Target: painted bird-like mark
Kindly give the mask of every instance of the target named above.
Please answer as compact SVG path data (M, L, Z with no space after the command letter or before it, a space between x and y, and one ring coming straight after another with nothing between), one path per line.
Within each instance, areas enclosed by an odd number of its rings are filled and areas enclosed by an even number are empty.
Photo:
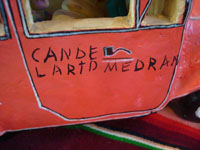
M121 48L114 49L114 47L110 46L106 47L104 47L104 54L105 58L103 58L103 62L116 62L129 61L133 61L134 59L130 57L116 58L111 57L113 56L120 52L123 53L128 54L126 55L131 55L132 53L132 51L125 48L119 47Z
M104 56L108 57L113 56L120 52L123 52L129 55L133 54L132 53L132 51L125 48L120 48L122 47L115 49L113 48L115 47L110 47L112 46L108 47L104 47Z

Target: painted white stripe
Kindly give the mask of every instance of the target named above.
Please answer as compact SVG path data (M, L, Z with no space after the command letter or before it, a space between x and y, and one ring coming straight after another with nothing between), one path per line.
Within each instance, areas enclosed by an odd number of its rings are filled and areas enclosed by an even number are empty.
M191 17L190 20L200 20L200 17Z
M104 60L101 62L120 62L133 61L135 59L132 58L130 59L122 59L110 60Z
M113 136L120 138L122 138L137 142L147 145L149 145L149 146L161 149L170 150L178 150L180 149L168 146L158 143L152 141L139 137L129 134L121 132L116 131L112 131L112 130L97 126L98 125L91 124L87 124L89 125L82 125L84 126L97 131Z
M74 123L72 122L69 123L68 121L68 124L51 125L47 125L40 127L31 127L20 129L7 129L4 131L0 131L0 135L3 133L10 132L23 131L35 129L43 129L49 127L47 128L52 127L59 127L64 126L68 125L66 126L73 125L77 125L77 122ZM132 118L132 116L124 117L124 116L122 117L118 117L114 118L113 116L112 120L113 120L120 119L125 119ZM81 122L82 124L87 123L92 121L92 119L82 119L83 121ZM107 121L112 119L109 118L107 119L102 119L103 121ZM147 114L143 114L143 116L151 114L149 113L145 113ZM135 117L139 117L142 115L135 115Z
M137 28L139 28L141 24L142 20L143 18L144 20L144 15L145 15L150 5L152 0L149 0L147 3L145 8L143 12L140 17L139 22L137 26Z

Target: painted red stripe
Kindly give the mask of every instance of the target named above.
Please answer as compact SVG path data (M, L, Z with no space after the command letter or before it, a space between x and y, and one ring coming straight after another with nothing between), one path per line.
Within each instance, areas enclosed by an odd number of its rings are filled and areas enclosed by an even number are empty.
M142 120L142 118L137 118L139 119L132 119L120 120L97 123L97 125L112 129L113 131L117 130L118 131L140 136L144 138L147 138L156 142L159 142L164 144L178 146L186 148L193 148L200 147L200 141L184 134L183 134L176 132L178 130L176 127L176 131L170 131L162 128L164 126L158 126L146 121Z
M143 120L150 123L162 128L166 130L177 132L182 134L185 135L189 136L196 139L196 140L200 140L200 130L191 127L174 120L172 120L163 116L159 114L153 114L146 117L140 118Z

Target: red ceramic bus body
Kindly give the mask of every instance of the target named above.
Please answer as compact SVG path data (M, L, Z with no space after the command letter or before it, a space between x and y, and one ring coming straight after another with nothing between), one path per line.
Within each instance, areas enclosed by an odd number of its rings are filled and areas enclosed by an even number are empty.
M20 0L1 0L1 13L6 15L4 17L4 25L8 27L6 31L7 36L1 37L0 46L0 63L1 67L0 78L1 89L0 100L0 131L22 130L21 129L75 124L146 115L160 110L165 107L170 100L182 96L199 89L200 85L199 75L200 65L200 54L199 50L200 44L200 2L197 0L189 1L185 16L184 23L161 26L137 26L137 20L135 27L128 29L119 29L80 31L62 31L55 33L34 34L29 32L24 15L24 10ZM140 12L136 9L136 21L141 15L146 5L141 3L141 7ZM138 7L140 3L136 1ZM144 4L149 1L143 1Z

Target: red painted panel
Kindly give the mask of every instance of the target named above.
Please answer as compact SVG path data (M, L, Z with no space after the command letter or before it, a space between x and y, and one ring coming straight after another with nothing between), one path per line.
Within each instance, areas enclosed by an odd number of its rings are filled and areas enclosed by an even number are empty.
M120 33L103 33L41 38L32 39L25 36L16 1L11 1L11 7L14 19L7 6L6 11L8 15L12 38L5 41L0 41L0 63L1 67L0 78L1 89L0 100L1 103L0 108L0 131L11 130L18 130L26 128L35 128L56 125L83 123L94 121L122 118L148 114L152 111L157 111L164 107L170 99L190 92L199 89L199 51L198 53L200 35L198 31L200 24L198 20L189 20L185 29L183 41L183 45L180 51L184 26L170 28L156 29L149 29ZM176 60L179 53L180 55L180 61L176 71L174 73ZM115 53L112 55L105 55L104 50L106 46L108 50L108 54ZM125 48L132 53L123 50L114 52L118 48ZM38 100L34 92L35 88L40 100ZM70 120L64 120L60 115L62 115ZM15 23L18 31L14 32ZM114 51L110 51L109 47L113 47ZM20 36L18 42L16 36ZM108 65L113 69L111 72ZM21 41L22 51L20 48ZM67 54L70 55L68 60ZM25 69L27 64L28 70ZM175 73L175 78L172 77ZM29 70L31 76L29 77ZM77 52L79 47L79 53Z
M191 15L191 17L200 17L200 7L199 9L200 5L200 1L198 0L193 0L192 10Z
M171 97L178 97L189 94L190 93L199 89L200 87L200 71L199 73L200 68L200 64L199 60L200 56L200 40L199 42L200 36L200 29L199 31L200 25L200 20L189 20L186 26L184 37L184 38L180 59L175 78L172 90Z
M183 28L179 27L180 28L166 29L144 30L126 33L121 33L95 34L80 35L60 37L33 39L22 38L22 43L27 62L36 88L43 105L69 118L84 118L122 112L137 111L141 111L155 108L159 106L166 97L173 73L175 63L171 66L174 56L177 56L180 48L182 33ZM123 47L132 51L132 56L121 52L111 57L104 56L103 48L107 46L112 46L115 48ZM116 62L117 72L114 67L113 71L108 70L108 64L111 68L115 63L110 61L110 63L106 62L110 58L128 58L134 59L120 62ZM65 54L62 60L62 49L71 54L68 60ZM138 71L134 70L138 60L138 68L144 63L144 68ZM149 68L150 62L156 61L155 66ZM33 57L40 62L38 62L32 58L33 51L38 48ZM84 58L77 58L77 52L79 57L86 55ZM73 72L69 72L69 69L74 69ZM45 76L39 78L38 74ZM168 63L161 68L163 63ZM122 39L126 39L126 42L122 42ZM47 59L47 54L50 57ZM165 56L167 60L164 60Z

